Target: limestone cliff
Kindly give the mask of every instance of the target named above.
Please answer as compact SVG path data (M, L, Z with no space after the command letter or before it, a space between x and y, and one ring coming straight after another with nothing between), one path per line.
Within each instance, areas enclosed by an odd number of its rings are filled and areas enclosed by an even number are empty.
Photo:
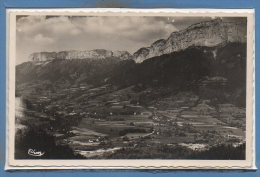
M113 51L101 49L94 49L96 50L91 50L79 51L75 50L56 52L40 52L32 53L29 57L30 61L40 62L53 60L54 59L102 59L109 58L113 57L116 58L123 60L131 58L131 54L126 51Z
M195 24L183 30L171 33L167 40L161 39L156 41L149 47L145 47L140 49L133 54L133 58L138 64L145 60L152 57L174 52L182 50L187 48L191 46L207 46L209 47L216 46L223 43L232 42L237 42L246 43L246 25L241 23L229 22L225 22L218 18L216 19Z

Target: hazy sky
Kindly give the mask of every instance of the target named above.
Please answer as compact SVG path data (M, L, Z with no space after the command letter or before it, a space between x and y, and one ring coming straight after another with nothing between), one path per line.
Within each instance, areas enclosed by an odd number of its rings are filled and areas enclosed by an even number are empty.
M150 46L155 41L162 38L167 38L171 32L185 28L195 23L211 19L212 18L200 17L133 17L93 17L49 16L17 16L17 28L16 26L17 33L17 58L16 65L29 60L28 59L29 55L34 52L46 51L79 50L104 49L113 50L125 50L132 53L140 48Z

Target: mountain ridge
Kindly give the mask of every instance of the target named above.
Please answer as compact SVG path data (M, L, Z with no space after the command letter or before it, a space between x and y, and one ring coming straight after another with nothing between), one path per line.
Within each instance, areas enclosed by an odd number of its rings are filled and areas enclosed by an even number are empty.
M159 39L154 42L148 47L142 47L132 54L127 51L113 51L104 49L82 50L71 50L56 52L36 52L29 55L29 61L37 62L41 62L50 61L56 59L102 59L109 58L113 57L122 60L133 59L136 63L140 63L150 58L167 54L178 51L183 50L191 46L202 46L211 47L221 45L230 42L237 42L246 43L246 29L243 23L233 22L225 22L219 18L194 24L182 30L172 32L167 39Z
M41 62L50 61L56 59L99 59L103 59L111 57L119 58L117 59L123 60L131 58L131 54L129 52L125 51L114 51L102 49L95 49L93 50L81 50L83 51L78 50L74 50L55 52L36 52L29 55L29 61L37 62Z
M209 47L216 46L222 43L233 42L237 42L246 43L246 29L243 23L229 22L224 22L222 19L218 18L210 21L206 21L194 24L185 29L178 31L172 32L167 39L160 39L151 44L151 46L147 47L143 47L136 51L133 55L133 59L138 63L140 63L149 58L178 51L183 50L191 46L205 46Z

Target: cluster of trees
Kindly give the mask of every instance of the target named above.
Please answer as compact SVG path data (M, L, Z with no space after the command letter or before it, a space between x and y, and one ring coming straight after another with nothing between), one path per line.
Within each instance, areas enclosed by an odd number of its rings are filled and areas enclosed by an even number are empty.
M22 133L21 131L19 135L16 135L15 148L15 158L18 159L80 159L84 158L84 157L78 154L74 154L73 150L67 145L60 145L55 142L55 137L45 132L44 130L29 128L29 129L23 132ZM28 154L28 149L34 149L32 150L44 152L43 156L38 157L32 156Z
M129 133L147 133L147 130L146 129L138 128L127 128L129 129L125 129L121 131L119 131L119 135L122 136L123 136Z
M185 159L218 160L244 160L245 158L245 144L243 144L237 147L235 147L231 145L226 145L223 144L216 146L204 151L197 151L189 149L188 148L176 145L176 146L159 145L155 147L151 147L129 148L124 148L109 156L106 158L115 159Z
M203 159L222 160L244 160L245 158L245 151L246 147L245 143L241 145L236 147L232 146L232 144L223 145L225 144L223 144L216 146L213 147L208 150L200 152L196 152L188 156L189 159Z

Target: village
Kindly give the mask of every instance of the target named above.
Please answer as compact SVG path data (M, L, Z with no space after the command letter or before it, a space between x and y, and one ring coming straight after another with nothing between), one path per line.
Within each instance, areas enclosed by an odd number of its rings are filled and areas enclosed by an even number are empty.
M224 104L212 105L210 100L203 99L194 93L187 91L145 102L155 94L162 92L162 90L145 89L141 90L133 86L122 88L117 88L109 84L96 87L85 84L80 84L54 91L44 91L39 93L39 88L34 95L34 91L23 97L25 106L26 107L24 112L26 119L18 121L23 125L35 127L39 126L56 138L58 144L65 144L70 146L74 152L80 154L86 158L99 158L106 157L123 149L137 149L158 147L163 145L172 146L181 146L196 151L203 151L219 144L227 143L233 146L238 146L245 143L245 109L228 103Z

